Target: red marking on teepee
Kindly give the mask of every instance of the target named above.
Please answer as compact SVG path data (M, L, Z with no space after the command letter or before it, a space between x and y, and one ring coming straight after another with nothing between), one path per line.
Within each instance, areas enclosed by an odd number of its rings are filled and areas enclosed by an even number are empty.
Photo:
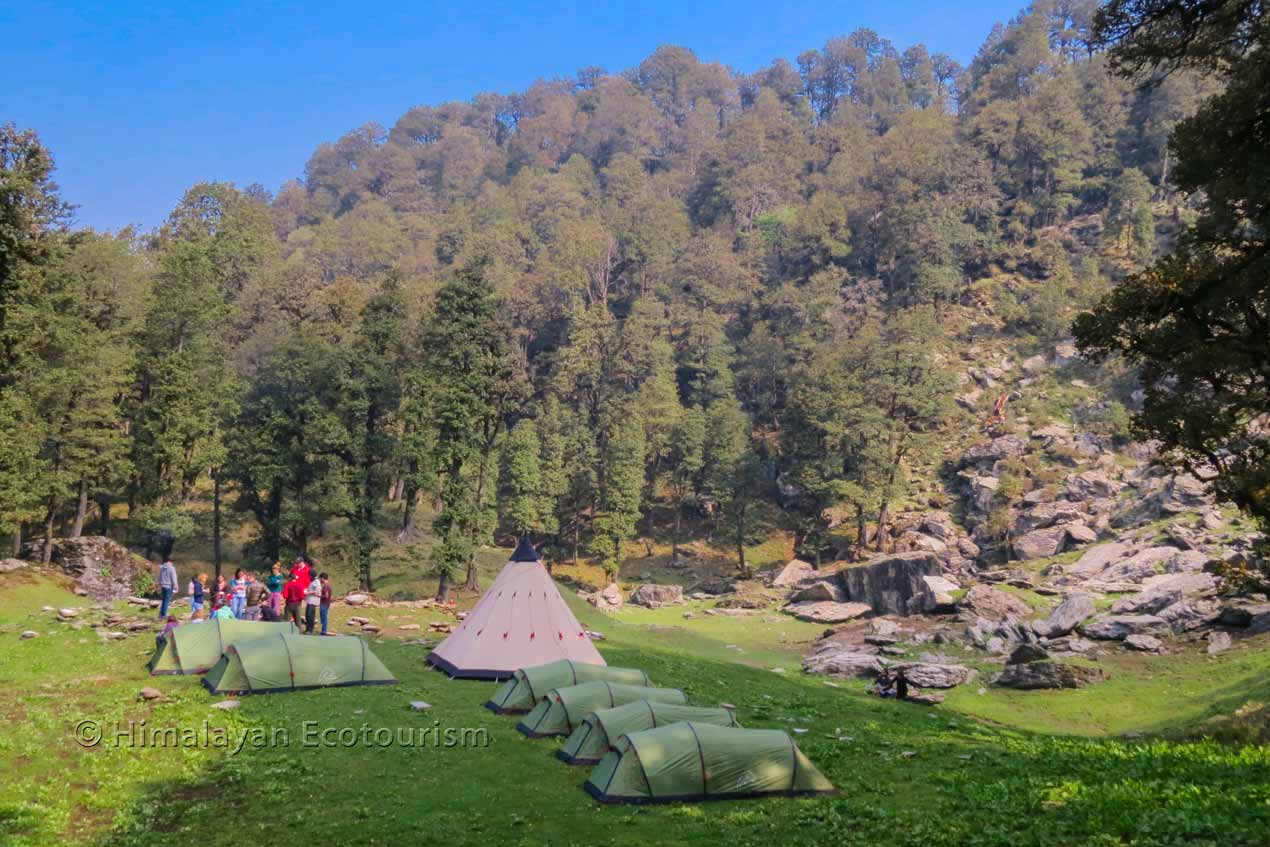
M535 633L531 632L530 637L531 642L535 637Z
M503 639L507 639L508 635L508 632L504 632L502 636Z
M563 636L562 632L558 632L558 640L563 640Z

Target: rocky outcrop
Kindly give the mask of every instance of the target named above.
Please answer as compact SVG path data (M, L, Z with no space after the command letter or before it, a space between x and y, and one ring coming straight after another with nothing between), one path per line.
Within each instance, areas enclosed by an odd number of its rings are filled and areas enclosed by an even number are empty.
M683 603L683 586L672 585L644 584L637 587L631 594L629 600L630 604L653 608L657 608L664 605Z
M1075 593L1066 597L1044 620L1034 622L1032 628L1040 637L1053 638L1068 634L1094 614L1095 606L1091 596L1081 593Z
M157 566L140 556L133 554L117 542L102 536L83 536L75 539L54 539L52 543L51 562L69 575L75 578L76 586L96 600L117 600L126 598L135 592L138 581L146 577L157 579ZM44 546L43 540L37 540L23 549L23 558L35 561L41 560Z
M1045 661L1050 658L1048 653L1042 646L1031 644L1022 644L1011 653L1007 660L1007 664L1019 664L1032 662Z
M1105 679L1106 675L1101 669L1080 665L1073 665L1052 661L1037 661L1008 665L995 681L996 686L1022 690L1055 689L1070 689L1083 687L1088 684Z
M29 567L29 563L20 559L8 558L10 559L0 559L0 573L6 573L21 570Z
M841 603L847 600L846 593L840 584L832 580L817 580L804 587L793 592L789 598L791 602L830 602Z
M867 563L845 569L838 575L851 602L868 604L876 614L894 614L904 616L924 613L934 610L939 604L935 594L922 577L941 575L941 562L933 553L916 551L877 558Z
M1006 458L1023 455L1027 450L1027 443L1017 435L1008 434L997 437L986 443L974 446L963 453L960 460L961 466L976 465L986 466Z

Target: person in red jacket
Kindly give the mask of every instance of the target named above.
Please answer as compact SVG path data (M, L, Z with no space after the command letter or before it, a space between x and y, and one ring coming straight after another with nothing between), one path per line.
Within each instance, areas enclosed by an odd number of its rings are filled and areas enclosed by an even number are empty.
M303 602L305 590L299 577L293 574L291 578L283 588L283 598L285 605L284 620L290 620L299 629L301 625L301 606Z
M312 568L305 556L297 556L290 570L290 575L300 581L302 593L299 610L300 615L304 616L306 612L307 599L305 595L314 578Z

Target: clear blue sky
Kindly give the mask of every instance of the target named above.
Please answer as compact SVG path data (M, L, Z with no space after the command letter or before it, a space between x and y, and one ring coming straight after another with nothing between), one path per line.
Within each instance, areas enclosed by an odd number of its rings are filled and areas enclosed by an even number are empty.
M55 155L64 198L78 205L77 223L102 228L158 225L188 186L205 178L274 188L301 173L314 147L372 119L389 127L409 106L467 99L482 91L520 91L536 78L571 75L580 67L597 64L615 72L633 66L662 43L689 46L702 58L749 72L779 57L789 58L858 27L871 27L903 48L918 42L967 62L995 22L1011 19L1025 4L1024 0L894 0L866 3L647 0L615 6L575 2L327 3L250 3L231 0L68 2L0 2L0 44L4 45L5 84L0 87L0 119L36 129Z

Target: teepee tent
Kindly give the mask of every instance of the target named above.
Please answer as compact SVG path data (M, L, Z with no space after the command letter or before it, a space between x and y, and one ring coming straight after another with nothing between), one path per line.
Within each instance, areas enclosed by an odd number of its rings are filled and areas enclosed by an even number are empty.
M298 634L298 629L290 622L277 623L246 621L234 619L213 619L197 623L186 623L174 629L157 649L148 664L151 675L202 674L217 662L228 647L251 640L281 634Z
M651 681L643 670L602 666L564 659L545 664L516 670L512 677L501 685L486 704L487 708L499 714L521 713L527 712L552 689L594 681L604 681L646 686L651 685Z
M210 692L221 694L254 694L328 687L395 684L397 681L361 638L348 636L326 638L296 635L278 635L273 638L257 639L230 647L201 681Z
M593 711L574 730L561 749L556 751L557 757L570 764L597 764L611 748L611 743L623 735L683 721L724 726L738 726L734 713L728 708L699 707L644 700L640 700L612 708Z
M551 690L517 726L518 730L530 737L570 734L591 712L641 700L686 704L688 699L682 690L629 685L598 681Z
M781 730L731 728L695 722L682 722L621 736L591 774L584 787L598 800L610 803L642 803L728 799L772 795L788 796L836 793L832 785L806 757L788 734Z
M507 679L518 669L564 659L604 666L604 661L563 599L532 545L522 538L511 559L472 610L449 637L428 655L428 662L455 677L466 678Z

